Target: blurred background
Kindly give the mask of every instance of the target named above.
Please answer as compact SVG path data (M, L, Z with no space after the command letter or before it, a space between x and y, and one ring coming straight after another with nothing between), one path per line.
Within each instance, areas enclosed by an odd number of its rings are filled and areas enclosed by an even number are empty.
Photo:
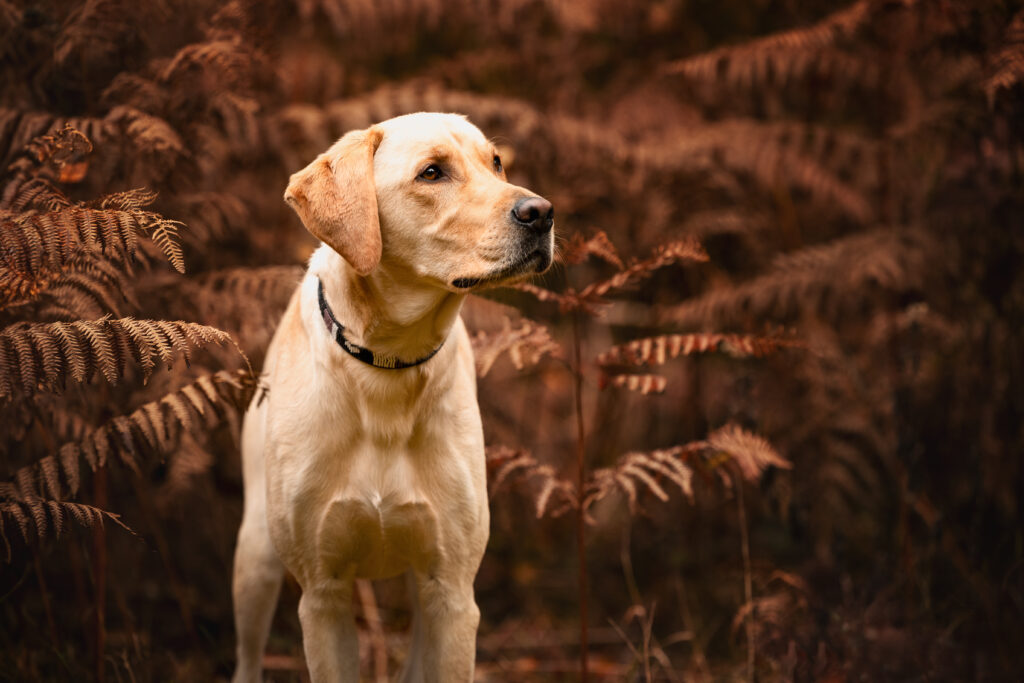
M491 480L492 538L476 583L481 612L477 681L580 681L583 638L590 679L625 681L1020 681L1024 607L1024 471L1022 151L1024 12L1017 1L863 0L854 3L673 0L287 0L260 2L0 0L0 531L0 680L204 681L229 679L235 657L229 581L243 494L236 434L274 327L316 244L281 199L287 179L347 130L421 109L464 113L499 145L510 178L554 202L560 257L554 269L530 284L471 296L464 313L475 340ZM398 674L410 617L402 580L358 586L363 677L376 682ZM305 681L295 582L288 581L267 647L267 681Z

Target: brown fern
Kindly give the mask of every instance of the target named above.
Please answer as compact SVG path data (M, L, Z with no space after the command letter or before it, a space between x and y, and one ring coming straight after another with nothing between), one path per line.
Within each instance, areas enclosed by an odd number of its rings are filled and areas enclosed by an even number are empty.
M691 326L735 322L750 316L774 319L790 316L802 310L835 310L847 300L860 297L864 286L874 284L884 289L900 291L921 287L927 267L927 258L935 242L927 234L911 229L890 229L856 234L822 245L779 256L767 273L731 287L718 288L684 303L664 309L660 316L662 321Z
M85 527L98 525L102 526L104 520L110 520L126 530L132 532L120 519L119 515L87 504L49 499L31 495L22 495L16 487L9 483L0 483L0 539L4 544L7 562L12 561L11 548L7 533L8 525L12 522L16 524L26 542L34 538L46 538L52 528L54 534L59 537L70 518Z
M640 493L646 490L663 502L669 501L669 495L658 481L663 478L676 485L684 496L692 502L693 496L692 480L694 471L685 461L705 447L704 441L643 453L636 452L625 454L619 458L614 466L593 470L582 505L587 509L614 491L618 491L625 494L631 513L636 511Z
M528 452L501 446L489 446L487 455L492 494L497 493L502 486L513 480L529 487L538 519L546 514L556 517L582 503L585 512L614 492L623 494L632 512L636 512L642 494L646 491L665 503L671 498L663 482L673 483L687 499L693 501L693 474L698 470L720 472L723 483L730 485L731 479L722 472L724 467L734 467L743 479L756 482L767 467L790 468L790 463L779 455L764 439L731 423L713 432L704 440L648 452L632 452L620 456L612 466L594 470L586 480L581 502L573 482L559 477L553 467L540 462Z
M592 255L614 266L620 270L625 268L616 248L604 231L598 231L588 239L584 239L581 233L574 233L570 239L569 244L558 253L559 259L564 263L571 265L579 264Z
M722 456L728 457L737 468L741 476L748 481L756 481L767 467L772 466L788 470L792 465L779 455L765 439L731 424L723 427L710 434L707 439L707 443L712 452L709 457L712 462Z
M520 482L531 482L535 489L535 512L538 519L547 514L557 517L579 505L575 484L566 479L559 477L551 465L539 463L529 452L501 446L487 448L487 460L488 470L492 473L490 486L492 494L496 494L507 481L516 480Z
M662 375L652 374L618 374L607 377L602 375L600 384L602 388L609 385L623 388L646 395L654 393L662 393L667 386L668 379Z
M514 328L511 319L506 317L499 332L491 334L481 330L475 333L471 339L474 350L478 377L486 376L494 364L503 354L507 354L516 369L521 369L527 365L534 365L545 355L556 357L562 357L562 348L552 340L546 328L532 321L524 319L519 321L519 328Z
M154 401L148 402L126 415L117 416L83 435L81 439L63 444L55 453L17 471L7 488L17 500L46 496L58 500L67 495L76 496L83 478L80 463L83 458L92 471L107 464L113 456L130 469L137 470L141 457L147 454L165 454L175 447L181 433L211 427L229 413L243 412L257 387L256 381L248 371L221 371L202 377Z
M179 272L184 272L183 254L177 240L178 222L166 219L158 214L138 208L152 202L156 195L139 190L109 196L97 202L99 208L73 207L41 214L5 217L0 228L0 291L7 306L37 296L42 287L56 276L74 256L82 251L132 257L138 250L138 235L147 235L156 243Z
M659 365L678 357L692 354L719 351L735 357L761 357L775 352L780 349L800 345L795 339L776 336L761 337L752 335L710 333L692 333L690 334L671 334L638 339L611 348L601 353L597 359L599 365L627 364L632 365Z
M212 327L180 321L121 319L44 323L18 323L0 331L0 398L9 398L19 391L27 395L42 391L60 390L69 377L78 382L88 381L98 370L113 385L124 375L129 362L137 363L141 366L144 378L148 378L159 360L169 365L177 352L188 362L191 348L213 343L219 344L231 341L229 334Z
M687 238L657 247L649 258L635 261L609 279L590 284L578 292L571 288L560 294L528 283L515 284L512 288L531 294L541 301L550 301L557 302L563 312L580 309L594 313L599 306L606 303L603 297L610 292L632 286L649 277L658 269L683 261L706 261L708 257L700 244L691 238Z
M761 75L771 72L785 74L792 70L787 64L794 54L809 53L817 58L822 51L833 46L840 41L849 38L870 19L874 4L869 0L860 0L830 15L809 27L789 30L717 49L712 51L671 63L664 69L666 73L684 76L691 79L716 80L724 77L731 82L753 82Z
M1000 91L1010 88L1021 81L1024 76L1024 10L1020 10L1013 18L1005 31L1003 44L992 60L989 69L989 74L985 79L982 85L991 107Z
M791 465L762 438L731 424L711 433L706 440L644 453L630 453L620 457L612 467L595 470L587 484L583 504L586 509L598 502L614 491L624 493L631 510L635 512L641 491L648 491L664 503L670 498L658 479L663 477L678 487L683 494L692 501L693 495L692 480L695 467L717 469L727 464L736 467L742 477L749 481L756 481L768 466L788 469ZM723 481L729 484L729 479L723 476Z

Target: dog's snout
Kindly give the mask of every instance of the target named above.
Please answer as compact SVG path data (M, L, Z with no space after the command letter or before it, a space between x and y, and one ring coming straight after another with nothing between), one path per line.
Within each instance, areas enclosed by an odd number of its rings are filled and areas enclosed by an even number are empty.
M535 232L542 233L549 231L553 225L553 205L543 197L535 196L521 199L515 204L512 210L512 215L517 222Z

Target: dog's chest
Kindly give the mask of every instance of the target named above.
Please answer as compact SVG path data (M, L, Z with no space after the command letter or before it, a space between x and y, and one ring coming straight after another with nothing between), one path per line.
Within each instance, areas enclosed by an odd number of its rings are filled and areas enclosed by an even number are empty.
M288 469L284 508L292 510L289 536L299 541L308 567L329 576L352 575L369 578L391 577L410 567L429 574L445 544L446 533L440 521L458 509L473 509L478 501L471 500L473 469L466 466L473 451L483 447L460 435L473 435L473 424L460 424L459 412L442 397L422 396L417 401L375 401L364 392L358 402L340 393L331 401L318 401L316 406L293 406L306 412L306 434L317 433L314 422L331 426L320 431L311 454Z

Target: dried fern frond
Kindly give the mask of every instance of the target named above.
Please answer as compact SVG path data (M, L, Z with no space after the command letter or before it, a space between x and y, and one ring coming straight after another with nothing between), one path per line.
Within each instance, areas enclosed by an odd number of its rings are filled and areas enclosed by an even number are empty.
M298 266L266 266L250 268L232 268L204 273L191 279L184 279L169 274L165 277L150 278L138 291L139 296L152 302L160 316L196 320L228 330L243 343L246 351L261 353L302 277L304 269Z
M633 285L650 276L658 269L683 261L707 262L708 255L697 241L691 238L686 238L657 247L650 258L632 262L629 266L607 280L588 285L578 295L581 300L594 302L611 291Z
M682 494L692 501L693 497L692 480L694 471L685 461L707 446L703 441L645 453L635 452L623 455L613 467L594 469L587 484L583 505L586 510L616 490L625 494L631 512L636 512L639 494L647 490L663 502L669 501L669 495L657 479L662 477L677 486Z
M756 481L768 466L789 469L792 465L779 455L771 445L764 439L735 425L731 424L718 429L707 437L707 443L714 452L711 456L713 458L720 454L728 456L738 469L741 476L749 481Z
M7 528L12 522L16 524L26 542L33 538L43 538L49 534L50 528L58 538L71 519L86 527L102 525L105 519L110 520L131 533L130 528L120 521L120 515L86 504L48 499L36 496L23 496L9 483L0 483L0 538L4 543L6 554L6 561L11 562L11 548L7 535Z
M303 266L270 266L235 268L204 272L190 281L204 290L229 298L241 298L259 301L263 305L272 302L287 303L301 280L304 272Z
M604 231L598 231L588 239L584 239L580 233L574 233L570 239L569 244L559 252L558 258L561 262L571 265L579 264L592 255L612 265L621 270L625 267L614 245Z
M492 495L498 492L503 484L509 481L530 482L534 490L535 512L538 520L546 514L556 517L578 506L578 498L575 484L558 476L553 467L539 462L527 451L514 449L504 446L492 446L487 448L487 467L491 477L490 487Z
M659 365L678 357L692 354L719 351L735 357L761 357L775 352L780 349L795 346L799 344L796 340L777 336L767 336L713 333L692 333L688 334L670 334L638 339L611 348L601 353L597 358L597 364L602 365L629 364L634 365Z
M164 218L156 213L137 208L137 203L152 201L153 195L137 192L115 194L99 202L101 208L71 207L46 213L21 216L4 216L0 228L0 288L6 305L35 297L43 286L60 272L73 257L83 251L106 253L116 256L134 256L138 249L138 235L146 235L160 247L176 270L184 272L183 253L178 243L177 231L181 223Z
M131 310L139 310L139 303L134 294L131 279L135 273L130 261L83 258L76 258L44 289L42 300L44 304L37 309L40 319L87 320L110 315L121 318L126 303Z
M727 464L734 465L741 476L750 481L756 481L767 467L772 466L787 469L792 465L783 458L762 438L731 424L715 431L704 440L644 453L640 452L627 453L619 458L615 465L593 471L585 487L583 503L585 511L614 491L624 494L632 512L636 511L640 494L647 491L664 502L669 500L669 494L661 483L662 478L674 483L689 500L693 499L692 480L695 466L717 468Z
M28 155L26 151L33 140L41 136L58 134L62 130L69 127L81 134L94 145L100 145L117 138L118 130L116 125L101 118L89 117L66 117L46 111L29 111L0 107L0 155L0 159L5 160L4 166L11 163L17 155Z
M47 178L18 175L4 186L0 198L0 217L5 217L2 212L7 212L12 215L40 212L51 212L60 210L71 206L72 202L63 192Z
M93 146L89 139L82 133L66 123L64 128L50 135L42 135L32 140L26 147L26 152L32 155L39 164L53 163L59 166L76 161L92 152Z
M988 99L990 106L994 104L996 97L1001 90L1007 89L1020 82L1024 76L1024 10L1020 10L1013 18L1005 32L1003 44L992 60L989 70L991 74L982 82L982 87Z
M75 8L63 23L61 30L54 43L53 62L57 67L65 68L70 64L90 64L109 60L116 54L123 41L134 31L136 25L133 19L132 4L110 0L86 0Z
M124 71L116 75L105 88L100 96L100 101L112 109L119 105L146 112L159 112L168 110L168 102L175 94L154 78L149 78L143 75Z
M684 76L691 79L708 80L724 79L729 82L745 82L764 81L766 76L771 73L787 74L790 70L786 62L794 53L818 53L852 36L870 19L873 9L871 0L859 0L851 5L828 16L809 27L784 31L715 50L671 63L663 69L666 73Z
M703 157L708 164L748 174L763 187L793 186L806 191L814 202L825 207L834 207L861 223L869 223L874 213L870 203L859 188L876 184L874 160L877 154L878 143L851 132L780 122L767 123L744 119L735 119L710 124L693 129L674 143L657 149L654 153L687 159L689 164L695 164ZM858 183L844 181L828 167L837 167L862 181Z
M472 336L471 340L474 351L478 376L485 377L500 356L506 353L516 369L520 370L527 365L535 365L545 354L561 358L562 352L560 345L551 338L547 328L532 321L525 319L519 320L520 326L514 329L511 318L505 317L501 331L492 334L480 330Z
M238 194L223 192L197 192L199 193L181 194L175 199L184 207L184 215L189 227L188 238L194 238L197 243L205 243L212 239L221 239L250 225L250 209Z
M44 323L19 323L0 330L0 398L9 398L19 391L27 395L40 391L60 390L69 377L78 382L87 381L99 370L110 383L115 384L124 374L129 363L138 363L147 379L159 360L170 366L176 353L181 353L188 363L191 348L233 341L228 334L213 327L180 321L138 320L130 318Z
M633 285L652 275L656 270L681 261L707 261L708 256L698 242L692 238L685 239L658 246L651 257L643 260L635 260L628 266L608 279L590 284L581 291L577 292L571 288L562 293L555 292L527 283L516 283L509 288L528 293L541 301L558 303L561 311L581 310L591 313L596 313L600 305L608 303L602 298L610 292Z
M928 255L934 241L922 232L909 229L889 229L856 234L778 257L767 273L731 287L719 288L677 306L664 309L659 316L662 321L688 326L719 325L753 317L778 319L802 310L833 310L847 300L862 300L864 286L874 284L884 289L898 291L920 287L929 268Z
M124 105L120 105L113 108L107 115L106 119L119 127L135 149L136 153L143 155L148 163L158 163L163 168L170 167L177 158L188 154L186 146L178 132L169 122L157 116Z
M259 54L244 44L240 36L236 35L229 39L215 40L187 45L181 48L159 74L159 80L165 83L185 83L199 75L205 78L213 78L219 87L228 90L233 90L250 85L260 64Z
M578 306L577 301L578 298L574 292L569 291L564 294L553 291L527 282L511 284L509 288L529 294L540 301L557 303L564 310L571 310Z
M176 502L179 506L188 500L186 494L193 489L200 478L211 470L215 461L214 456L187 432L181 434L173 455L169 459L165 481L160 486L156 493L156 502L158 509L165 510L172 508Z
M229 414L244 411L257 387L256 379L247 371L220 371L202 377L154 401L144 404L129 414L115 417L75 441L63 444L55 454L46 456L33 464L19 469L6 486L18 500L44 496L56 499L77 494L82 480L81 462L83 458L93 471L105 465L113 455L130 469L137 469L139 459L146 454L164 455L174 447L183 431L190 432L201 427L209 428Z
M661 375L651 374L618 374L607 378L602 375L601 384L602 388L608 385L619 387L646 395L653 393L662 393L665 389L667 385L667 378Z
M758 213L730 208L728 209L717 209L701 211L690 215L680 228L683 233L692 235L699 239L722 234L742 234L762 232L769 228L773 224L768 216Z

